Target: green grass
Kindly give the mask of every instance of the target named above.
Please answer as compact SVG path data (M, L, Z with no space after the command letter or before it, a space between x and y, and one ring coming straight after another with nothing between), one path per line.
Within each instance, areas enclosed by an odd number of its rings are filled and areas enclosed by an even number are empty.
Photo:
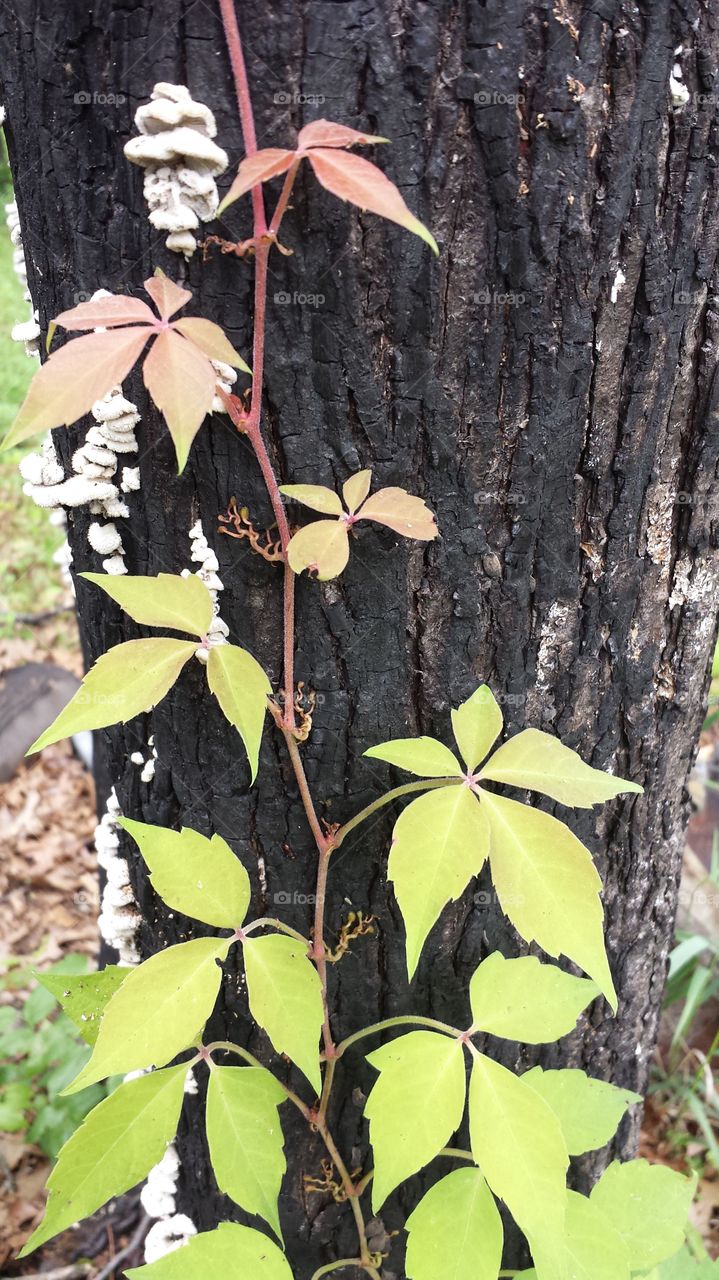
M61 530L49 523L48 512L38 507L22 493L22 481L18 471L19 459L33 447L25 444L0 456L0 522L3 532L4 551L0 568L0 636L31 634L16 621L16 614L34 614L57 606L62 600L64 592L57 567L53 562L53 553L64 539ZM10 332L14 324L27 318L30 305L23 299L21 285L12 267L12 246L4 226L0 235L0 437L5 435L25 394L29 381L37 366L36 361L27 357L21 344L11 341Z

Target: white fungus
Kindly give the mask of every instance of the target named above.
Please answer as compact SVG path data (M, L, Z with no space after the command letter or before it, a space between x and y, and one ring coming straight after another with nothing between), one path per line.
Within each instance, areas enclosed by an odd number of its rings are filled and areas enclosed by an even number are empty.
M168 1218L164 1218L157 1222L150 1229L145 1240L144 1257L146 1265L154 1262L186 1244L191 1237L197 1234L197 1229L191 1219L183 1214L176 1214Z
M5 205L6 220L13 249L13 267L21 283L25 300L30 304L30 316L28 320L15 324L11 331L11 340L24 343L27 356L39 357L39 348L40 330L37 313L32 307L32 301L28 286L27 271L17 204L14 200Z
M150 210L149 220L156 229L168 232L165 247L190 259L198 244L193 233L201 223L209 221L215 216L219 201L215 178L227 169L228 155L212 140L217 132L214 116L207 106L194 101L185 86L160 82L153 87L150 102L139 107L135 115L135 123L140 135L129 140L124 149L126 158L144 169L144 195Z
M137 964L140 959L136 938L141 918L131 887L127 861L119 855L118 821L121 811L114 788L108 797L105 813L95 830L95 845L98 863L106 875L106 882L103 892L98 926L101 935L107 944L118 951L120 965L129 966Z
M208 628L207 639L210 647L226 643L229 632L229 628L219 614L218 593L224 589L224 585L219 576L219 562L215 553L209 545L204 533L201 521L199 518L190 529L190 559L199 566L195 573L207 586L213 601L213 617ZM208 659L208 649L204 646L199 646L196 651L196 657L205 666ZM190 570L184 570L182 576L190 576Z
M610 294L610 301L612 304L616 304L620 290L626 282L626 276L622 269L618 268L613 281Z

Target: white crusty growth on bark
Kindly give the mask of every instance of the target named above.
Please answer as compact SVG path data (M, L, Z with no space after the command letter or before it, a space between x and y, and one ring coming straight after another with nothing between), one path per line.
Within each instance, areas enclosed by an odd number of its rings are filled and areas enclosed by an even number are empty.
M145 169L144 194L150 210L149 220L156 229L169 232L165 247L190 259L198 244L193 233L201 223L210 221L215 215L219 201L215 178L226 170L229 161L226 153L213 140L217 131L213 114L205 105L194 101L185 86L161 82L154 86L150 102L138 108L134 120L141 136L130 139L123 150L127 159Z
M12 327L11 340L24 343L26 354L32 357L39 357L39 348L40 328L36 311L32 307L32 301L28 286L27 271L17 204L14 200L5 205L6 220L13 249L13 266L23 288L24 298L30 305L30 317L25 321L19 322Z
M141 918L131 885L127 860L118 854L119 844L118 821L121 811L114 787L108 797L105 813L95 830L95 845L98 864L105 871L106 881L102 896L101 911L98 921L99 931L106 943L118 951L120 965L129 966L137 964L140 959L136 938Z
M191 552L191 560L200 566L196 573L208 588L213 601L214 614L208 630L207 637L210 647L226 643L229 632L229 628L219 614L219 605L218 594L225 588L219 576L219 564L216 554L209 545L204 533L201 521L199 518L190 530ZM205 666L208 659L208 649L200 645L196 651L197 659ZM184 570L182 576L186 577L190 575L190 570Z

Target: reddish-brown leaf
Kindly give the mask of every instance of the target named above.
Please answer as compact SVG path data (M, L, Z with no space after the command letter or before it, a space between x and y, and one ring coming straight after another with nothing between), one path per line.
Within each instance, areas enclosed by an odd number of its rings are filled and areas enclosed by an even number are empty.
M192 442L204 419L211 409L217 376L209 360L196 346L174 331L168 330L158 336L143 365L143 378L148 392L165 419L176 449L179 472L183 471Z
M379 136L367 134L337 123L321 119L304 126L300 131L297 140L299 152L311 147L336 147L340 148L349 147L353 145L387 143L389 139Z
M154 330L143 326L90 334L70 341L53 353L33 378L25 400L3 443L3 448L11 447L40 431L72 423L90 410L91 406L127 376Z
M389 487L378 491L367 499L357 514L357 519L369 519L384 524L403 536L420 540L433 540L438 532L434 515L421 498L411 495L400 488Z
M359 207L368 210L397 223L416 234L428 243L434 252L438 253L436 242L429 231L410 211L396 186L375 165L363 158L347 151L319 148L308 151L307 157L320 183L334 195Z
M293 536L288 545L287 552L289 565L296 574L306 568L315 571L318 579L322 581L338 576L345 569L349 556L349 541L347 527L344 521L327 519L313 522L303 527Z
M253 156L247 157L240 163L237 175L218 209L219 216L229 205L260 183L287 171L295 159L295 152L276 148L268 148L257 152Z
M243 359L230 343L221 327L207 319L194 317L184 317L172 323L172 328L179 331L208 357L238 367L248 373L252 372Z
M153 300L162 319L167 320L187 303L192 296L192 292L179 286L165 275L158 275L150 278L143 283L147 292Z
M58 315L53 323L70 330L90 330L102 327L109 328L139 323L157 325L157 318L148 305L140 299L119 295L84 302Z

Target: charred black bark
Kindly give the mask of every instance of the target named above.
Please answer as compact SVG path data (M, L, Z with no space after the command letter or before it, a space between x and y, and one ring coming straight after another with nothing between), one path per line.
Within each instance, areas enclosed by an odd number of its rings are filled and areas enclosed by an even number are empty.
M701 722L718 584L715 482L719 437L717 410L717 16L708 2L659 0L540 3L326 3L250 0L241 15L262 146L291 144L296 127L319 114L387 135L395 142L379 159L442 244L439 262L412 236L334 203L304 174L282 234L295 255L272 259L264 424L283 480L338 482L361 464L425 497L438 515L442 541L423 549L368 528L356 543L349 569L337 583L300 583L297 675L318 693L319 704L304 760L324 818L342 821L391 784L390 770L361 759L366 745L402 733L447 734L449 708L487 679L502 700L510 729L531 724L556 732L593 762L645 783L646 797L569 819L596 854L605 882L610 956L621 1001L617 1020L599 1006L578 1035L541 1053L502 1043L491 1046L509 1065L569 1063L636 1089L645 1085L670 941L686 813L685 784ZM243 155L229 70L215 7L204 0L78 4L20 0L0 13L2 90L33 294L43 322L92 289L135 290L158 263L177 279L183 269L147 225L139 175L121 156L134 111L158 79L184 83L217 113L221 143L236 161ZM251 790L241 750L203 686L198 667L147 720L96 735L125 812L148 821L220 831L251 870L258 913L287 898L290 923L308 929L315 857L281 742L267 728L258 783ZM128 391L143 407L141 489L122 531L131 573L177 572L189 563L188 528L199 513L221 559L224 613L234 633L279 678L280 576L240 543L213 535L217 515L234 493L261 522L271 519L254 461L223 419L207 423L179 480L169 442L135 377ZM405 982L399 915L383 876L392 816L359 830L335 859L328 910L330 940L351 908L377 914L377 930L330 971L338 1035L398 1011L421 1011L464 1023L467 976L489 948L515 954L519 945L484 883L442 916L410 990ZM348 1207L302 1191L302 1174L318 1175L322 1148L290 1115L284 1217L290 1257L298 1276L356 1247ZM196 310L221 322L242 351L250 349L252 265L198 253L186 272ZM332 1123L352 1165L368 1160L362 1101L373 1075L356 1052L341 1063ZM219 1211L192 1101L183 1138L185 1206L202 1228L214 1225ZM91 657L137 632L82 581L77 593L84 639ZM134 861L146 953L188 936L190 927L158 904ZM239 979L229 983L213 1029L267 1054L267 1042L250 1028ZM154 733L158 756L155 781L143 785L128 757ZM71 531L77 569L99 569L78 516ZM250 234L248 207L235 207L217 230L239 238ZM417 1188L409 1185L382 1215L389 1230L399 1226ZM672 101L669 73L678 59L690 94L684 106ZM614 1151L633 1151L637 1122L624 1126ZM55 434L66 458L82 435L78 428ZM606 1162L606 1151L577 1171L581 1186ZM393 1245L387 1271L402 1274L401 1250Z

